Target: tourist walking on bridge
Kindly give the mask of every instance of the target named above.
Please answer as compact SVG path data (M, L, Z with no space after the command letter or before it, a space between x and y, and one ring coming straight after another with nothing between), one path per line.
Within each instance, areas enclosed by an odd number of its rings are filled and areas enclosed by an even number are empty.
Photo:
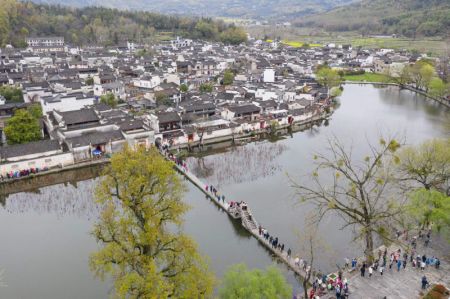
M352 260L352 270L355 270L357 265L357 260L358 259L354 258Z
M298 256L296 256L294 260L294 264L299 267L300 265L300 260Z

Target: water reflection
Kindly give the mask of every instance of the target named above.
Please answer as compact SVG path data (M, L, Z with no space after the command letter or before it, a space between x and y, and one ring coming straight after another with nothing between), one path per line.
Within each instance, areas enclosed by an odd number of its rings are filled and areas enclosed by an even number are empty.
M277 161L277 157L283 153L287 148L286 144L278 143L272 143L267 141L263 141L246 145L246 146L233 147L222 154L202 157L198 158L191 157L187 158L187 166L200 178L205 179L210 183L218 187L235 183L240 183L247 182L266 177L271 176L282 170L281 166Z
M397 87L393 86L387 87L380 87L376 89L379 93L379 97L383 102L388 104L391 106L396 105L394 106L400 107L404 112L406 107L413 110L421 110L426 111L427 114L433 116L444 115L448 113L448 109L443 106L437 102L430 99L425 98L421 95L406 89L401 89Z
M93 190L98 178L86 181L78 182L75 184L61 184L42 188L32 193L28 192L9 195L4 201L4 208L6 212L14 214L20 214L32 211L40 215L45 214L53 214L60 218L65 216L72 215L88 220L92 219L96 219L100 211L100 206L96 204L93 195Z

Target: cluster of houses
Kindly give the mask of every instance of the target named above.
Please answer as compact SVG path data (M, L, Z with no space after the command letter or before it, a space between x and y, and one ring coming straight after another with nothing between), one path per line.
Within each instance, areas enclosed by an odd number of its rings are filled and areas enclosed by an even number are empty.
M414 57L403 52L361 50L346 46L331 45L308 49L282 46L276 42L253 40L246 45L233 46L178 38L172 41L148 48L131 43L109 48L95 46L82 48L66 46L63 38L57 37L27 38L28 47L25 51L11 48L2 49L0 53L0 85L10 85L23 89L23 103L9 103L0 98L0 134L3 145L0 149L0 175L4 176L13 174L25 169L43 169L66 166L106 156L118 151L126 144L132 146L141 145L147 147L158 144L177 148L222 141L250 134L267 131L273 124L283 127L298 123L304 123L324 114L330 104L329 91L314 80L314 69L319 64L327 63L331 66L381 72L387 68L399 69L398 64L411 62ZM17 109L25 108L30 105L41 105L43 113L41 124L42 140L20 145L9 145L2 131L7 121ZM102 95L113 94L120 104L112 108L101 101ZM226 70L231 70L235 75L232 84L224 85L223 77ZM213 87L211 92L200 91L206 83Z

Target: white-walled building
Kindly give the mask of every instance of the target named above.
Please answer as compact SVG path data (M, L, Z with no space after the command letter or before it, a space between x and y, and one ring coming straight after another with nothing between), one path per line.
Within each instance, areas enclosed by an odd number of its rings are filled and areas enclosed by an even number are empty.
M30 37L25 39L29 47L37 47L48 46L46 47L55 46L64 46L64 37Z
M275 70L273 69L267 69L264 71L263 78L263 82L268 83L274 83L275 81Z
M151 89L161 84L161 78L157 75L146 74L140 78L136 79L133 79L133 85L137 87Z
M127 99L126 98L125 88L124 84L118 81L102 84L95 84L94 87L94 94L96 97L100 97L109 93L113 94L117 97L123 100Z
M2 147L0 150L0 174L5 178L8 174L13 175L24 170L37 169L40 171L56 167L62 167L73 164L74 162L73 156L71 152L64 152L58 140L43 140L29 143Z
M41 97L40 101L42 108L43 113L46 114L55 110L62 112L80 110L88 106L95 104L96 102L95 96L92 94L75 93L73 94L59 94L48 96Z

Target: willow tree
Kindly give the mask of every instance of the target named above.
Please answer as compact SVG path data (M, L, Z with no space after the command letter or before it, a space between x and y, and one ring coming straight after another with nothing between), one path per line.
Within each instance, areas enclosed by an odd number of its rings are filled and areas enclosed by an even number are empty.
M319 66L315 74L317 82L325 87L330 91L331 88L340 86L342 82L342 78L337 71L325 65L323 66Z
M308 181L303 183L294 182L293 186L300 196L300 201L315 204L316 221L320 221L326 215L333 211L344 220L344 227L354 226L357 238L365 241L364 251L367 261L373 260L374 242L374 236L377 236L387 243L393 241L390 233L393 223L400 215L404 201L394 198L395 182L392 178L392 164L399 161L395 154L401 145L394 139L387 140L381 139L377 146L370 145L370 154L360 161L353 159L351 150L347 150L338 139L334 138L328 141L328 154L318 154L314 157L316 166Z
M212 295L214 277L209 271L206 263L197 251L195 243L181 232L182 218L188 207L181 199L185 189L179 177L174 171L171 163L167 161L154 149L147 151L142 148L135 150L125 147L123 151L114 155L111 159L111 164L106 170L96 189L96 198L103 208L99 221L95 224L93 235L102 247L90 256L90 266L97 276L103 279L107 275L112 276L117 296L123 298L204 298Z
M419 145L406 147L400 151L399 155L401 162L398 166L399 172L399 180L405 188L410 189L424 188L427 190L434 188L438 190L443 191L449 187L448 185L450 177L450 139L434 139L423 142Z
M276 266L270 266L265 271L259 270L261 269L248 270L245 264L238 264L230 267L225 274L224 277L221 288L219 290L219 298L224 299L278 299L289 298L292 294L292 287L287 282L284 276Z
M439 233L444 229L448 236L450 226L450 197L445 194L434 189L427 190L427 189L422 188L412 192L410 195L410 201L407 207L407 210L414 219L420 223L422 229L431 227L432 225Z

